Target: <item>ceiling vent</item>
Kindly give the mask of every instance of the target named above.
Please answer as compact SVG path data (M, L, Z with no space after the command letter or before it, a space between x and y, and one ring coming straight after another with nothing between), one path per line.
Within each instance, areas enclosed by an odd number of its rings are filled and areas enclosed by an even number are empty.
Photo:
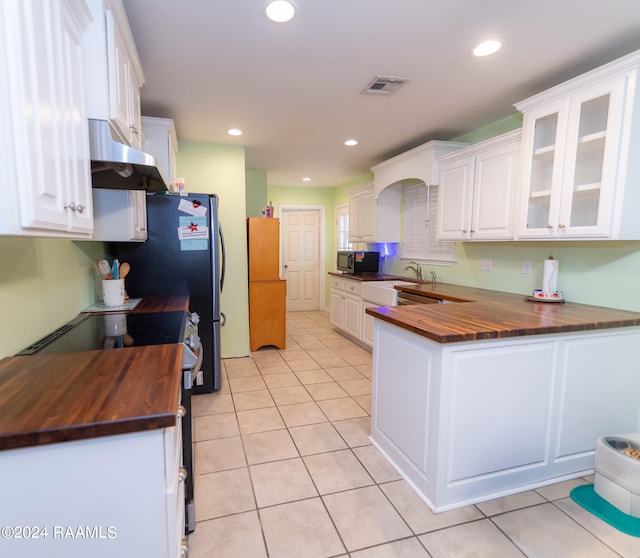
M370 82L368 86L360 93L364 94L385 95L391 95L411 79L408 78L381 76L376 76L376 78Z

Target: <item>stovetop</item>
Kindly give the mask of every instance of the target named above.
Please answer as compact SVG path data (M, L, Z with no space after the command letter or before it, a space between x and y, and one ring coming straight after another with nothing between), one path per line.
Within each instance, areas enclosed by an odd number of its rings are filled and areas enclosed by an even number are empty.
M18 353L18 355L28 355L38 353L65 353L153 345L180 343L184 341L187 312L179 311L174 312L118 313L81 315Z

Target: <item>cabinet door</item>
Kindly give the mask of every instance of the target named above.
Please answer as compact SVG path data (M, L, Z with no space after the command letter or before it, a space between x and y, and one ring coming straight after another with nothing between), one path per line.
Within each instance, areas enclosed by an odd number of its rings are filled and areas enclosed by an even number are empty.
M81 47L81 30L75 2L43 3L27 0L19 2L7 2L2 4L6 38L12 54L8 59L9 92L12 117L13 146L16 156L16 182L10 186L16 188L20 228L24 234L51 232L58 236L77 236L88 235L93 227L90 195L91 189L84 95L83 62Z
M106 241L143 241L147 238L146 215L146 191L134 191L103 189L94 188L93 193L93 200L95 216L93 240Z
M504 146L486 151L477 155L475 159L475 172L472 215L470 231L472 239L506 239L513 238L513 199L516 186L519 151L519 143Z
M560 236L586 236L605 237L611 234L611 218L620 143L625 78L621 78L613 82L591 88L572 96L569 110L567 139L558 231Z
M612 216L622 136L625 76L615 80L587 88L558 102L527 112L524 118L523 175L527 190L520 212L519 236L525 238L605 238L611 235Z
M61 36L62 58L62 71L59 78L63 79L59 110L61 121L62 140L61 151L63 159L63 181L66 186L65 203L70 207L67 211L70 232L90 234L93 229L92 192L88 130L85 118L79 118L80 111L86 115L84 70L83 39L82 33L74 19L72 8L65 1L62 5L62 32Z
M60 15L51 3L40 5L31 0L3 3L5 28L14 55L8 58L13 119L14 143L16 151L17 189L19 200L20 223L22 227L66 230L68 218L64 210L61 145L60 131L54 103L60 96L60 81L58 77L60 69L59 28Z
M473 191L474 157L470 157L451 162L442 166L440 178L437 239L442 240L461 240L470 238L471 220L471 208Z
M125 41L120 28L116 23L110 10L106 11L110 101L112 121L121 139L126 143L136 148L140 148L142 143L141 132L141 124L139 84L137 82Z
M351 197L349 201L349 241L354 243L361 242L374 242L376 234L376 203L374 196L373 187L365 191Z
M344 295L344 321L343 326L346 332L359 339L361 332L362 302L360 296Z
M132 240L141 240L143 241L147 239L147 224L146 201L146 192L142 190L127 191L129 201L130 231Z
M330 289L330 320L333 325L340 328L343 327L344 320L343 313L343 294L339 291L335 289Z

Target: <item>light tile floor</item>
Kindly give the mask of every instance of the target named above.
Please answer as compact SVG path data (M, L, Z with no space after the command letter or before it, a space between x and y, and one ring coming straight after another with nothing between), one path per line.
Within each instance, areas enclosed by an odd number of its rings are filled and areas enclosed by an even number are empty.
M547 558L640 558L640 540L617 531L576 505L569 497L570 489L593 479L578 479L434 515L368 441L371 406L371 354L333 331L326 311L287 314L287 350L261 349L248 358L225 359L222 390L193 398L195 453L196 530L190 537L190 558L316 558L331 557L376 558L530 557Z

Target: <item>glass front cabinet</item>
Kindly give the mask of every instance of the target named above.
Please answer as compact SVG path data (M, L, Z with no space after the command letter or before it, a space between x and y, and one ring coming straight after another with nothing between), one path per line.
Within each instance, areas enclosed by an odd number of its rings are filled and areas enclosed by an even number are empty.
M640 199L640 172L637 161L640 145L640 90L636 82L640 58L639 51L516 104L516 108L524 113L523 130L523 145L522 192L519 210L518 239L586 239L591 238L614 239L640 239L640 221L636 216Z

